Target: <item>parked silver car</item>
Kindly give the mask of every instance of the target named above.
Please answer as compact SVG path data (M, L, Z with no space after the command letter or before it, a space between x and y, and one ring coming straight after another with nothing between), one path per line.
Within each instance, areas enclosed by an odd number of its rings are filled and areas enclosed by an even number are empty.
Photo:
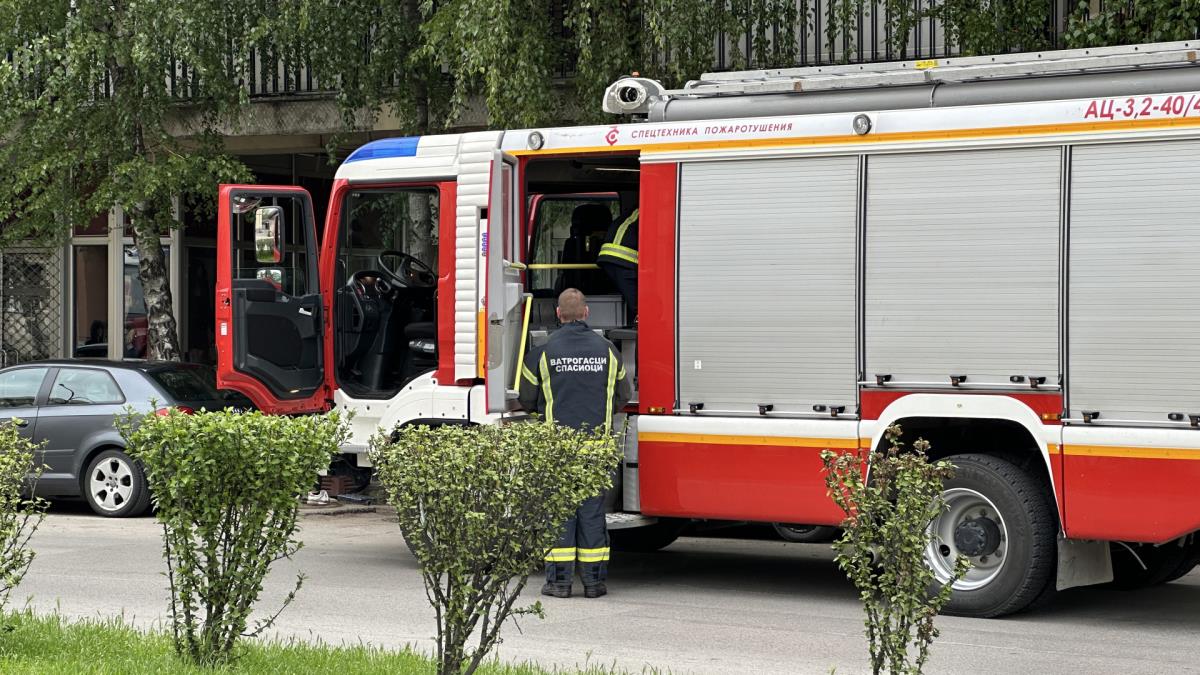
M46 498L83 496L96 513L109 517L139 516L149 508L150 498L142 468L125 453L125 443L113 425L115 416L123 414L127 406L145 415L173 407L189 412L201 409L216 410L232 405L216 388L212 368L192 364L157 362L122 362L90 359L46 361L0 369L0 423L17 418L22 435L44 445L37 458L45 467L34 493Z

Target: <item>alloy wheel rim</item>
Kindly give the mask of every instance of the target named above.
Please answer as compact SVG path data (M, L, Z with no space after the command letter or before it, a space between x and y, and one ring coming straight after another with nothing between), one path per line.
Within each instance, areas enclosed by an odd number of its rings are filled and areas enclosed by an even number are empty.
M94 503L100 508L109 512L118 510L127 505L131 498L134 490L133 479L133 471L128 462L118 457L107 457L94 466L89 477L89 491Z

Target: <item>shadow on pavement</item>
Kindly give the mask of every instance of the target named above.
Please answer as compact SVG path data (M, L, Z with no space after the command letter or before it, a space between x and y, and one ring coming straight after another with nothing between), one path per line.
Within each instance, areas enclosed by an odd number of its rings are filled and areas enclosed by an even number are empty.
M828 544L795 544L779 541L769 526L744 525L705 532L693 532L658 553L615 553L610 576L622 583L669 586L726 592L738 590L789 598L843 601L857 605L857 593L833 561L833 553ZM1178 581L1152 588L1128 591L1099 586L1070 589L1060 592L1047 606L1003 619L1016 622L1093 623L1098 619L1144 626L1161 625L1177 629L1189 626L1200 629L1200 567Z

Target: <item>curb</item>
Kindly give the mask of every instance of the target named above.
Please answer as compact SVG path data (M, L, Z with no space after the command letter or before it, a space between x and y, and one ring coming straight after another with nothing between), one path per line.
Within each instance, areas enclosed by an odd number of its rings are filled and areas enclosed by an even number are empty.
M300 505L299 513L301 517L316 516L338 516L378 512L378 507L373 505L338 505L322 506Z

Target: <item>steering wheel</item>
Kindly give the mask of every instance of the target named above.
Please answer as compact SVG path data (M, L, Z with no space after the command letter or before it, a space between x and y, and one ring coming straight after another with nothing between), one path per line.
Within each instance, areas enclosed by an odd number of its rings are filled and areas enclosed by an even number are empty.
M347 295L351 303L354 315L349 330L353 332L360 332L365 329L371 328L378 313L378 301L392 290L385 278L385 273L373 270L363 270L353 274L347 284ZM370 305L369 311L366 305Z
M415 288L432 288L436 286L437 276L429 266L415 257L397 250L384 250L377 258L378 266L388 280L397 286ZM387 263L386 258L400 258L398 265L393 267Z

